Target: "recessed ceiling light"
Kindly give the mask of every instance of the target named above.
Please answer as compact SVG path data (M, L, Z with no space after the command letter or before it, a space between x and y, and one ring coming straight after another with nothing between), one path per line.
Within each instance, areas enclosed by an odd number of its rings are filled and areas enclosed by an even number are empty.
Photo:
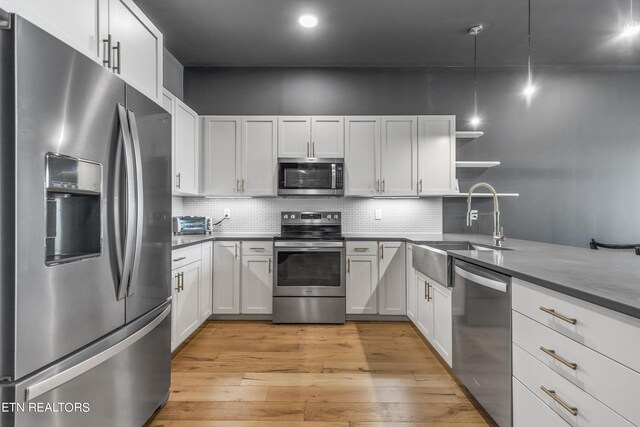
M631 22L625 26L621 34L621 36L625 38L629 38L635 36L640 33L640 23L638 22Z
M318 19L315 15L311 14L304 14L302 15L301 15L298 21L301 26L307 28L312 28L318 25Z

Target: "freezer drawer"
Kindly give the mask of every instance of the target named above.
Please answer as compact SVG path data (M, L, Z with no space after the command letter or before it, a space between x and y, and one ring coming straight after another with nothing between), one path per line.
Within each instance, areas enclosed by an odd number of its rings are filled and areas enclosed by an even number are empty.
M157 309L60 363L16 384L6 386L0 389L0 396L13 397L18 404L24 404L24 410L20 408L12 413L4 413L0 419L0 426L29 427L33 426L98 427L127 426L138 427L144 424L157 408L167 400L170 382L170 304L164 304ZM60 412L42 411L46 404L51 404Z

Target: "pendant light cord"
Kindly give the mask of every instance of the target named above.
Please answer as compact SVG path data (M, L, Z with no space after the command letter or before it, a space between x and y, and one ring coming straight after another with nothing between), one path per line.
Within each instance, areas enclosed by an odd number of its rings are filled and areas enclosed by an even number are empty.
M532 85L531 63L531 0L528 0L528 85Z
M477 117L477 112L478 114L477 107L477 37L478 33L476 32L474 35L474 117L478 118Z

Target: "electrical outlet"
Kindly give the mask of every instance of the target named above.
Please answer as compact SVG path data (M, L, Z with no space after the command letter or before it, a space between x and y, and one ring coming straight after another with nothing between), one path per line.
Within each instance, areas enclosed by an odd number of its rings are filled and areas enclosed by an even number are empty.
M229 218L230 218L230 209L224 209L224 217Z
M382 220L382 211L380 209L376 209L378 210L375 210L375 220Z

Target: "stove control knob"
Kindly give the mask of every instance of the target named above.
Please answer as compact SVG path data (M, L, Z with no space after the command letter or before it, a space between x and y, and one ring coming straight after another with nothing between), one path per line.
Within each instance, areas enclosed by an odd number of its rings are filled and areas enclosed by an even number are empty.
M331 219L331 215L327 215L327 219Z
M288 219L289 217L289 215L284 215L283 217L284 219Z
M293 213L290 217L291 219L295 219L295 215Z
M335 220L339 219L339 215L335 214L337 215L334 215L334 219L337 219Z

